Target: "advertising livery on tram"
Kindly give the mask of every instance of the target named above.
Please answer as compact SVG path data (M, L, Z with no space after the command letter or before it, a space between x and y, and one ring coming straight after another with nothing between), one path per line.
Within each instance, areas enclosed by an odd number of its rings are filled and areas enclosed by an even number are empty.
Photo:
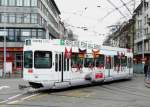
M73 41L57 39L52 40L44 39L29 39L25 41L24 48L24 59L23 78L24 80L29 82L30 86L34 88L44 88L53 89L66 88L68 87L82 85L95 83L100 82L98 83L112 81L122 79L131 79L133 75L133 69L132 65L133 55L131 50L122 48L112 47L99 45L86 42L78 41Z

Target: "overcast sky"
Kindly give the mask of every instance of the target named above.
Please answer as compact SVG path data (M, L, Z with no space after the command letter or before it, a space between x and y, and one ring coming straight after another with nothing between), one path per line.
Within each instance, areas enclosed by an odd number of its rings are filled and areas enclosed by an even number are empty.
M89 41L100 42L102 43L103 40L109 32L109 30L108 26L115 25L126 20L130 19L132 15L134 7L134 0L55 0L56 3L61 13L61 18L63 22L67 23L68 27L72 29L74 33L78 35L79 36L78 39L81 40ZM140 1L141 0L135 0L135 7L137 7ZM85 31L81 29L78 28L81 27L86 27L89 29ZM114 4L120 11L121 13L118 12L113 5ZM127 9L123 4L123 2L126 3Z

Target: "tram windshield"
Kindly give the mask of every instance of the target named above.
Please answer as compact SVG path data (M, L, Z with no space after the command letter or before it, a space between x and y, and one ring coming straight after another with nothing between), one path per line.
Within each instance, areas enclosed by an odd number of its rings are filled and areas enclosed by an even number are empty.
M37 68L51 68L52 66L52 52L48 51L35 51L34 54L34 67Z
M84 67L91 67L89 66L94 67L95 63L94 65L94 59L92 58L85 58Z
M71 64L72 69L73 68L82 67L83 65L83 58L80 58L78 53L72 53Z
M104 55L99 55L99 56L95 58L96 66L97 67L104 66Z
M32 58L33 58L32 55L32 51L25 51L24 54L24 68L32 68L33 63Z

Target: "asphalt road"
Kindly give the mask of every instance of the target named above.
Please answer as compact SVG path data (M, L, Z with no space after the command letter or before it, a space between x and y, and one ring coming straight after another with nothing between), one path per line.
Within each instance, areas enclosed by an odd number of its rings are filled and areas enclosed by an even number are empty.
M69 89L56 91L49 90L47 91L36 91L31 89L19 90L18 88L18 84L28 84L21 79L1 79L0 82L0 107L150 107L150 88L145 87L144 83L144 79L143 75L136 75L132 80L128 81L118 81L110 83L106 83L98 85L92 86L87 86Z

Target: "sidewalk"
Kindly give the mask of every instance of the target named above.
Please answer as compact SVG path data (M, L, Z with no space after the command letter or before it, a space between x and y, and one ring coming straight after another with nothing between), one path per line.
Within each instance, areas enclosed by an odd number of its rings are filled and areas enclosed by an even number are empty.
M16 74L6 74L1 76L0 79L15 79L22 78L22 75L20 74L14 73Z
M145 81L145 86L149 88L150 88L150 81L146 80Z

